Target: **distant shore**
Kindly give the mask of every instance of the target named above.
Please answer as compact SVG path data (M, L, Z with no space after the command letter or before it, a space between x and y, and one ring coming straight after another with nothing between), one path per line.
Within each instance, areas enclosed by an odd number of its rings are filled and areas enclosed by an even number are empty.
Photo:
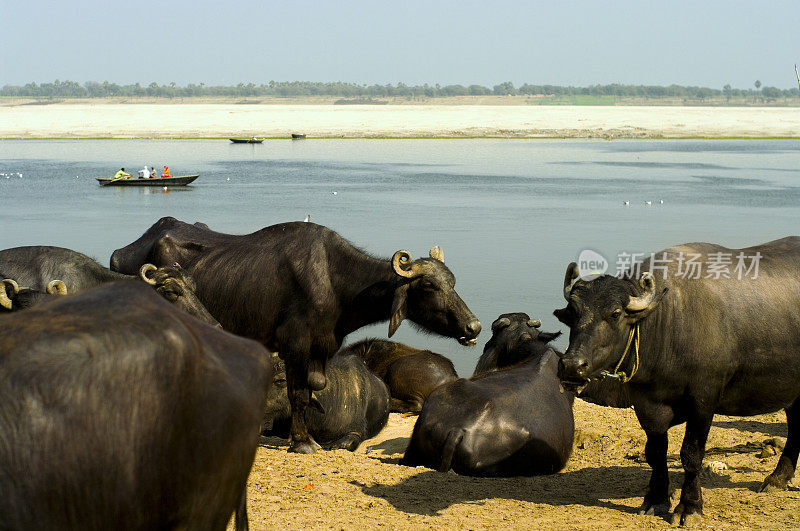
M309 138L623 138L800 138L800 109L789 107L601 106L494 105L472 104L335 105L328 103L300 104L198 103L157 104L83 101L75 103L0 105L0 139L137 138L172 139L225 138L234 137L287 138L293 133L303 133Z

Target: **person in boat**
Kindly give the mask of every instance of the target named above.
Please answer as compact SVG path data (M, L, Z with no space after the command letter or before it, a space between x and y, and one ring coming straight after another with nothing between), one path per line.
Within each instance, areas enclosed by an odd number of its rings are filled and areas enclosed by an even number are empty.
M131 176L129 174L125 172L125 168L121 168L114 176L113 179L125 179Z
M151 167L151 173L150 178L158 178L157 171L156 167L153 164Z
M151 174L150 171L146 165L145 165L143 169L139 171L139 177L145 179L149 179Z
M169 169L168 166L165 165L163 170L162 173L161 178L167 178L171 177L171 174Z

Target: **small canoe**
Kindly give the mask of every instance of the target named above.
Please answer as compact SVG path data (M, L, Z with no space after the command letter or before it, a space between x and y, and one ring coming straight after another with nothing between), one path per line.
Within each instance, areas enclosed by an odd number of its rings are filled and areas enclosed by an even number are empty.
M237 144L259 144L263 142L263 139L253 138L245 139L235 138L231 138L229 139L232 143Z
M96 178L101 186L150 186L154 187L173 186L184 186L189 184L199 177L199 173L194 175L190 175L176 176L164 178L152 178L148 179L138 178L132 178L115 180L112 178Z
M305 134L293 133L291 135L292 139L305 139L306 137L306 135Z

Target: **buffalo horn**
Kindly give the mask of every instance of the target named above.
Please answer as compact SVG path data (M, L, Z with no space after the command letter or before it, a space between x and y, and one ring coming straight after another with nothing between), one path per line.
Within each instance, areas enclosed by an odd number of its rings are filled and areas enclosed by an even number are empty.
M494 332L502 328L509 326L511 323L510 319L506 317L503 317L493 322L491 327L493 332Z
M628 304L625 309L630 312L635 312L645 310L652 302L655 295L655 284L653 275L649 272L644 272L640 278L639 282L640 286L646 292L639 297L635 297L631 296Z
M10 310L12 309L12 302L7 293L5 288L10 287L13 294L12 296L17 294L19 290L19 286L14 280L10 279L4 279L0 287L0 306Z
M444 256L443 251L440 246L437 245L432 248L431 249L429 254L431 258L435 259L443 263L444 263Z
M572 287L572 283L578 276L578 266L576 262L571 262L567 267L565 274L563 291L564 297L568 302Z
M152 264L144 264L140 269L139 273L141 278L146 282L151 285L155 286L156 284L155 279L150 279L147 275L150 271L154 271L158 268Z
M397 275L407 278L412 278L417 275L410 269L411 261L411 256L409 252L405 250L399 250L393 255L392 262L393 269ZM408 266L408 270L404 268Z
M539 328L542 324L540 320L538 319L532 319L527 322L527 323L529 327L535 328Z
M48 294L52 294L65 295L68 293L67 288L64 282L60 280L53 280L48 283L46 290Z

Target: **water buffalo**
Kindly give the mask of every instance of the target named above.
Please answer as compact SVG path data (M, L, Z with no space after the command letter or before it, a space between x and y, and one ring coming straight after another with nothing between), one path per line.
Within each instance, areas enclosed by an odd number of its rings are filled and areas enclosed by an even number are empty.
M540 331L541 320L533 319L523 312L501 314L492 324L493 336L487 343L474 371L473 376L512 366L532 356L539 356L550 347L549 343L560 336L561 332L548 333ZM580 399L603 406L619 408L631 407L627 386L614 379L605 380L593 381L583 388L578 395ZM559 356L564 354L554 349Z
M342 349L339 354L350 353L361 357L369 369L385 382L391 395L391 411L419 413L428 395L438 386L459 379L451 360L440 354L425 350L415 348L396 342L371 338L363 340Z
M51 280L44 291L27 287L20 287L14 279L5 278L0 283L0 313L4 312L21 310L32 307L39 303L49 299L52 295L66 294L66 288L63 282L59 280Z
M538 331L526 314L505 314L495 321L494 334L485 351L491 355L503 351L511 358L523 360L507 368L491 370L441 386L430 394L416 423L402 463L411 466L424 466L444 471L451 469L460 474L476 476L528 476L554 473L563 468L572 451L574 428L572 408L574 394L563 389L558 378L559 355L545 343L558 335ZM518 326L512 326L508 316L525 316Z
M255 455L271 371L266 350L259 343L218 330L176 309L142 282L115 282L70 297L57 297L28 310L4 315L0 347L0 527L7 529L225 529L232 513L237 513L236 529L246 529L246 480Z
M314 406L305 410L305 419L310 433L326 450L343 448L354 452L361 442L378 434L387 423L389 414L389 392L385 384L367 368L358 356L339 353L330 360L326 369L327 385L323 390L316 392ZM286 391L287 383L284 363L277 355L273 355L273 364L275 368L273 389L268 398L264 434L286 437L290 434L291 410Z
M46 299L50 295L64 295L68 293L78 293L114 281L140 278L154 287L157 292L184 311L212 325L220 326L195 295L196 286L191 276L176 263L158 268L151 264L145 264L138 270L138 276L121 274L105 268L86 255L66 248L47 246L30 246L13 248L0 251L0 278L6 277L3 283L6 289L0 291L0 310L18 310L30 307Z
M569 304L554 314L570 328L570 343L559 370L565 385L581 387L590 379L609 374L626 382L639 421L647 436L645 452L652 474L640 513L667 513L669 509L669 483L666 454L668 428L686 422L686 430L680 456L685 473L680 500L670 518L685 523L702 515L701 469L708 433L715 413L747 416L785 409L788 423L788 440L774 472L765 479L761 490L784 489L795 471L800 442L800 237L790 237L752 247L736 250L708 243L693 243L671 247L652 256L641 265L641 273L633 271L619 278L606 275L590 280L578 279L577 264L569 264L564 281L564 295ZM707 270L695 267L706 263Z
M477 363L473 376L478 376L485 373L514 365L534 355L540 356L549 348L548 343L561 336L560 332L550 333L540 331L541 321L537 319L531 319L526 313L520 312L501 314L492 324L493 335L484 347L484 351Z
M98 286L108 282L130 278L130 276L114 272L102 266L90 257L66 248L50 246L26 246L0 250L0 278L14 279L19 285L43 291L50 282L57 279L62 281L68 293L75 293Z
M312 398L311 393L325 388L325 366L349 333L368 324L388 320L390 337L406 318L428 331L457 339L464 345L474 345L481 328L480 323L454 289L455 277L445 265L441 249L435 246L428 257L413 260L407 251L397 251L390 260L375 258L356 248L331 229L309 222L297 222L274 225L247 235L222 234L166 216L154 224L136 241L114 252L111 258L111 269L131 274L148 261L160 266L178 261L195 277L199 299L226 330L260 341L270 350L279 353L286 362L288 395L292 408L290 452L311 453L320 448L306 429L304 413Z

